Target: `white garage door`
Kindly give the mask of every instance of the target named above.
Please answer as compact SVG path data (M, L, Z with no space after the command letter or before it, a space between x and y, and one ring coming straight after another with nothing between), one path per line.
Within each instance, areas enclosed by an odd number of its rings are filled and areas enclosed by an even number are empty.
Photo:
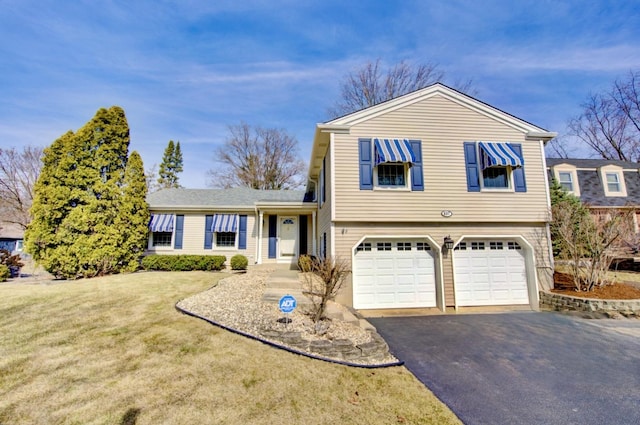
M524 252L519 244L514 241L468 241L459 243L454 252L455 276L455 290L456 302L458 306L477 306L496 305L529 304Z
M435 267L434 254L427 242L407 239L390 240L366 240L357 247L354 259L354 308L399 308L436 307Z

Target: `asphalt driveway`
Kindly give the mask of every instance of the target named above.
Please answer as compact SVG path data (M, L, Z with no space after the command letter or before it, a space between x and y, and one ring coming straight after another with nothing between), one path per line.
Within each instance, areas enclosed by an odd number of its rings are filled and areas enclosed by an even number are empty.
M640 424L640 320L586 319L554 313L520 312L516 313L377 318L368 319L389 344L391 352L405 362L407 368L453 410L466 425L485 424L635 424Z

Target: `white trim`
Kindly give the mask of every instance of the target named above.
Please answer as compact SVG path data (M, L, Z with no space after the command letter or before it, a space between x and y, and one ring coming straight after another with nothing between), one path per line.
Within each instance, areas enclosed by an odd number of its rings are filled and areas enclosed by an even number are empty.
M525 262L527 282L527 287L529 299L529 304L532 310L539 310L539 289L540 285L538 280L535 256L535 251L533 247L524 236L507 234L508 235L477 235L472 234L460 236L454 243L454 248L461 242L465 241L465 239L492 240L490 239L500 240L511 239L515 240L521 244L524 252L526 253L525 258ZM454 306L456 311L459 311L458 301L455 296L456 292L456 277L455 250L451 250L452 254L451 256L453 276Z
M598 173L600 177L603 186L605 197L627 197L627 190L625 181L623 168L615 165L606 165L598 169ZM616 175L618 179L618 184L621 191L610 191L608 186L608 182L607 175L612 174Z
M259 217L257 225L258 227L257 244L256 248L257 264L262 264L262 243L263 237L264 217L264 213L265 212L261 211L259 213Z
M334 133L331 133L330 138L329 153L330 151L330 159L329 163L330 179L331 184L330 187L331 217L331 221L333 222L336 216L335 187L335 137ZM336 240L333 238L334 234L332 234L332 241ZM327 189L325 186L325 191ZM325 184L326 187L326 181Z
M578 180L577 171L576 167L569 164L559 164L552 167L552 171L555 179L560 184L560 172L567 172L571 174L572 177L573 191L566 191L580 198L580 188Z

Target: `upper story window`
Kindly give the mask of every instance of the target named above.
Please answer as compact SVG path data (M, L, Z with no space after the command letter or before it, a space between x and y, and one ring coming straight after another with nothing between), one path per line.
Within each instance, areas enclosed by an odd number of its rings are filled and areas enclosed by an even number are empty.
M573 192L574 188L573 180L573 176L571 172L563 171L565 172L559 172L558 175L558 180L561 187L565 190L569 192Z
M606 173L607 187L608 191L611 192L621 192L620 182L620 178L618 173Z
M361 190L386 189L405 189L413 191L424 191L421 141L417 140L373 138L375 139L359 139L359 173Z
M553 176L558 183L564 190L577 196L580 196L580 191L577 172L575 166L567 164L560 164L552 168Z
M464 142L464 149L467 178L467 188L469 192L499 190L521 192L526 192L526 187L524 171L524 161L520 144L496 142Z
M603 185L605 196L620 197L627 197L627 191L622 168L614 165L607 165L599 169L599 172Z

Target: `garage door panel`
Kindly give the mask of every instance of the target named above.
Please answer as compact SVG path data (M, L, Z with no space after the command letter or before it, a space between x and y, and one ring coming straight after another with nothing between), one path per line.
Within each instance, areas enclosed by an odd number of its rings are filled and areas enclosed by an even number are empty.
M454 252L455 276L455 292L457 305L462 306L502 305L511 304L529 304L524 253L521 249L506 249L510 246L518 247L517 243L512 241L479 241L467 243L463 241ZM482 246L486 249L470 249L473 247L477 248Z
M375 308L430 307L436 306L435 273L435 266L434 255L430 249L424 249L426 243L422 241L418 242L414 240L403 239L396 241L386 241L366 240L374 248L370 251L356 251L354 259L354 308ZM421 249L417 249L419 242Z

